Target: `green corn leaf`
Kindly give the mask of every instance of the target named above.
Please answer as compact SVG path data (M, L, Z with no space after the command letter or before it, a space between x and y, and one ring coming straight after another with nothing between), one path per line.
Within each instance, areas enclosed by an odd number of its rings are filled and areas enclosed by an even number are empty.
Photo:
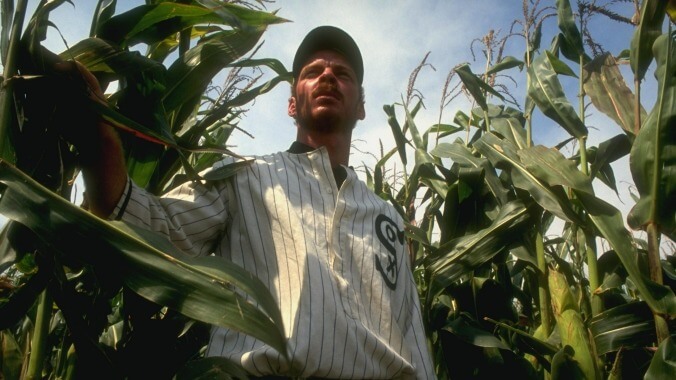
M397 120L395 112L394 105L384 105L383 108L387 116L389 125L393 134L397 147L396 147L400 157L401 162L405 165L407 164L406 147L408 142Z
M94 37L97 33L102 24L109 20L114 14L117 3L117 0L98 0L96 8L94 12L91 24L90 31L90 37Z
M665 10L668 2L664 0L644 0L642 3L640 24L635 30L631 41L630 60L630 65L635 77L637 81L642 81L654 57L652 50L654 41L662 34L662 26L665 15Z
M547 52L538 56L528 70L529 82L528 95L543 113L548 117L556 122L570 134L576 138L581 138L588 135L588 130L577 114L575 110L566 98L562 87L558 79L557 74L550 58L554 56Z
M619 210L613 206L589 193L574 190L575 195L596 229L607 241L617 254L632 281L638 290L641 296L655 312L670 316L676 316L676 297L671 289L651 281L643 275L636 262L637 251L632 237L625 227L622 216Z
M477 323L470 323L467 318L462 316L456 318L444 327L443 330L450 332L462 341L475 346L487 348L488 347L498 348L508 350L510 349L505 343L489 332L474 325Z
M611 352L615 352L625 348L637 348L650 346L656 340L656 336L654 322L654 317L648 305L643 301L635 301L626 304L614 307L594 316L591 321L590 330L593 337L598 355L603 355Z
M578 78L578 77L568 64L561 60L555 55L550 52L547 49L544 53L547 57L547 59L551 65L554 72L559 75L569 76L571 77Z
M652 380L671 379L676 378L676 341L673 336L670 336L661 343L658 349L653 356L649 367L645 374L644 379L647 380Z
M524 167L538 178L549 186L561 186L586 192L592 194L593 190L590 178L577 169L575 162L566 158L557 150L538 145L529 148L518 150L517 153Z
M525 226L530 217L527 209L521 201L512 201L502 207L490 226L474 234L466 235L455 239L439 247L437 251L425 258L426 266L432 276L427 298L428 303L441 291L474 269L487 262L511 244L520 238L520 229Z
M584 51L584 46L581 34L576 24L571 8L569 0L557 0L556 4L557 12L557 20L559 28L569 47L573 49L574 55L566 54L566 58L578 63L581 55L585 60L589 60Z
M486 183L491 192L501 205L507 203L507 189L503 186L494 169L486 159L474 156L468 148L460 142L454 143L439 143L429 154L441 158L450 158L454 163L463 167L469 167L483 170Z
M0 161L0 183L4 189L0 201L0 213L28 227L56 252L114 272L125 285L145 298L175 310L191 318L237 330L266 342L286 356L286 346L280 314L270 292L256 277L242 269L216 257L193 258L179 251L161 235L120 222L106 222L72 204L43 187L9 164ZM251 303L238 293L236 289L245 292L256 304ZM81 248L73 250L74 245Z
M467 114L459 110L458 110L455 115L453 121L457 124L466 129L468 129L470 125L474 125Z
M485 93L490 93L504 101L504 97L480 78L472 72L468 64L464 64L454 69L454 70L459 76L464 85L481 108L486 111L488 110Z
M449 124L434 124L423 133L423 141L429 141L429 136L430 134L436 137L442 138L456 133L463 130L463 128L455 125Z
M435 191L435 193L444 198L445 198L448 191L448 185L445 180L438 175L434 170L435 165L437 164L434 159L429 153L422 149L416 149L415 154L415 160L417 172L416 174L420 181Z
M553 38L549 51L558 58L560 54L572 61L576 62L580 61L576 51L565 38L562 32Z
M590 98L595 107L613 120L628 134L633 137L634 135L634 106L637 100L635 96L626 84L617 64L611 53L606 53L595 58L583 67L583 85L585 92ZM640 114L641 120L645 120L646 111L640 105Z
M520 149L525 148L528 146L526 129L524 129L525 121L524 114L513 108L501 106L497 107L489 105L489 116L491 119L491 126L492 130L501 135L506 139L514 144ZM490 112L493 108L497 109L497 113Z
M167 88L164 98L164 104L166 111L170 113L185 105L185 99L197 99L205 90L216 74L233 62L241 57L253 48L259 40L264 30L257 29L252 31L235 30L219 32L203 42L192 48L183 56L177 60L168 68L167 81ZM197 106L197 104L190 104L189 108Z
M222 19L219 23L241 28L252 27L259 27L288 22L289 20L277 16L275 12L271 12L261 11L247 7L238 5L234 3L224 2L221 0L196 0L196 2L211 10Z
M519 67L519 70L523 70L524 62L517 59L511 56L506 56L499 62L487 70L486 75L490 75L495 74L502 71L510 69L510 68Z
M669 206L676 202L676 133L676 69L676 48L672 38L665 34L661 36L655 41L654 52L657 63L655 74L658 84L658 97L653 109L644 121L640 131L632 147L630 155L630 167L635 184L641 197L628 216L628 224L635 229L644 229L648 223L655 223L660 226L660 231L672 239L676 239L676 221L674 208Z
M421 106L423 101L419 100L414 107L413 110L409 110L405 104L404 107L406 120L402 130L404 131L410 131L412 141L416 149L420 149L427 150L427 142L420 134L414 119Z
M379 159L375 166L374 171L374 194L381 195L384 191L384 178L385 165L390 158L399 150L395 147L388 151L385 155Z
M550 180L554 181L552 186L546 183L545 179L540 178L535 174L522 162L514 146L507 141L499 139L493 133L486 133L480 139L475 142L475 148L491 162L496 168L506 170L510 173L514 186L522 189L528 192L535 201L546 210L559 217L564 220L582 224L581 220L573 210L567 197L562 188L556 187L557 183L550 178ZM569 174L567 169L559 168L556 172L565 172ZM536 164L531 167L537 168Z
M613 137L599 144L598 148L594 154L588 154L591 164L590 176L593 178L598 177L608 186L617 192L617 187L614 178L612 168L610 164L630 153L631 146L631 142L625 133Z
M151 45L163 41L170 36L199 24L227 25L242 31L251 32L272 24L288 21L270 13L253 10L236 5L219 3L217 7L210 7L170 2L162 2L154 5L142 5L113 17L101 27L100 37L114 42L123 47L132 46L139 43L145 43Z

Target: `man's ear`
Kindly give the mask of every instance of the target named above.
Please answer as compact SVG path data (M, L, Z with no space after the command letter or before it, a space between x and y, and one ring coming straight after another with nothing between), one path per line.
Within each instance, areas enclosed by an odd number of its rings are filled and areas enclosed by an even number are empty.
M358 120L364 120L365 118L365 106L364 102L360 102L358 106L357 112L357 116L356 114Z
M290 98L289 96L287 111L289 116L293 118L295 118L297 114L296 105L296 101L295 97L291 96Z

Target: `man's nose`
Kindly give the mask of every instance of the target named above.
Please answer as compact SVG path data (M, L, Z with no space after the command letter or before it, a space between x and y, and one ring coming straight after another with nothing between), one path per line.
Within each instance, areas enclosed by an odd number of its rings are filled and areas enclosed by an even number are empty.
M331 67L326 67L320 76L320 80L325 81L335 82L337 79Z

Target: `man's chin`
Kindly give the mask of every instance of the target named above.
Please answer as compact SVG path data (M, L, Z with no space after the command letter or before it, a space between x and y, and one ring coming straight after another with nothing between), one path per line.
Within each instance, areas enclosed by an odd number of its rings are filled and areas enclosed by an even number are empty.
M305 129L309 131L332 132L336 132L347 127L347 128L351 130L356 122L350 125L340 118L339 118L334 115L321 115L305 122L298 121L300 126Z

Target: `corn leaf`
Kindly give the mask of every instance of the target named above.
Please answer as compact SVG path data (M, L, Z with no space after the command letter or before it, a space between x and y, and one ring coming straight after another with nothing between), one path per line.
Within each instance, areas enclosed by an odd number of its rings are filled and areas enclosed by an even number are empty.
M276 15L276 12L267 12L257 10L220 0L196 0L196 2L211 10L221 18L221 24L225 24L240 28L264 26L286 22L290 21Z
M390 127L394 137L397 147L396 147L400 157L401 162L405 165L407 164L406 146L408 143L402 129L399 124L397 120L395 112L394 105L384 105L383 108L388 118L388 123Z
M158 66L158 62L154 61L142 56L137 53L124 50L103 39L94 37L88 37L77 42L68 49L58 54L64 60L75 60L82 64L89 70L96 74L106 73L122 76L128 75L129 73L142 71L149 68Z
M617 64L614 57L610 53L606 53L595 58L583 67L583 84L585 92L590 98L595 107L613 120L628 134L633 137L634 133L634 106L637 99L626 84ZM646 111L640 106L641 121L645 119Z
M625 348L637 348L650 346L656 340L654 321L654 317L648 305L643 301L636 301L614 307L594 316L591 321L590 326L590 331L595 342L596 350L599 356Z
M559 28L569 47L573 49L574 54L563 54L569 59L575 62L579 62L581 55L586 62L589 58L584 51L584 46L581 34L576 24L571 8L569 0L556 0L557 16L557 20Z
M512 243L520 238L519 230L526 225L529 218L528 211L522 201L513 201L501 207L499 213L492 222L490 226L474 234L469 234L455 239L440 247L432 254L425 257L426 266L432 276L428 292L427 301L431 302L434 296L472 270L492 259L496 255L502 251Z
M38 235L45 243L59 253L112 272L129 288L145 298L175 310L191 318L237 330L266 342L281 353L286 353L281 316L269 291L256 277L240 268L217 257L192 258L179 251L163 236L119 222L107 222L100 219L52 193L9 164L0 161L0 183L4 188L0 201L0 212L9 218L25 225ZM245 292L253 301L246 300L237 290Z
M528 146L526 129L524 129L525 119L522 112L512 108L503 106L497 107L489 105L489 114L492 130L503 136L504 138L513 143L520 149L525 148ZM491 112L493 108L497 109L497 112Z
M196 25L203 24L227 25L240 30L257 29L268 25L288 21L272 14L244 8L236 5L219 3L217 7L209 7L205 6L170 2L163 2L158 4L138 6L128 11L113 17L109 21L102 25L100 37L114 42L123 47L132 46L139 43L145 43L150 45L164 41L167 37Z
M520 70L523 70L524 62L519 60L514 57L510 56L506 56L499 62L490 68L486 71L486 75L490 75L495 74L502 71L510 69L510 68L519 67Z
M442 158L450 158L455 164L466 167L484 170L485 181L487 186L495 198L498 200L499 204L503 204L507 203L507 190L502 184L495 171L486 159L474 156L468 148L460 142L454 143L439 143L430 153L431 155Z
M617 193L617 189L612 168L610 164L621 158L626 156L631 151L631 142L626 134L620 134L600 143L597 149L589 149L588 156L591 166L590 176L593 178L598 178Z
M503 100L504 100L504 97L480 78L472 72L468 64L464 64L454 69L454 70L459 76L465 87L470 93L479 106L485 111L488 111L488 107L485 93L490 93Z
M631 150L630 157L630 167L634 181L641 197L628 216L628 224L635 229L644 229L647 224L652 223L659 225L661 232L673 239L676 239L676 221L674 208L669 206L675 204L676 200L676 133L676 121L676 51L672 39L666 34L661 36L655 41L654 50L657 63L655 74L658 84L658 97L653 109L645 120Z
M548 185L552 187L557 186L562 186L593 194L593 190L590 178L577 169L574 161L565 158L558 150L545 147L540 145L529 148L518 150L517 154L526 169Z
M574 190L575 195L591 220L594 226L616 252L626 270L641 296L654 311L669 316L676 316L676 297L671 289L651 281L642 274L636 262L637 251L632 237L625 227L621 213L618 209L589 193Z
M457 124L466 129L469 129L470 125L475 125L472 120L470 120L469 116L462 111L458 110L455 115L453 121Z
M653 356L649 367L645 374L644 379L647 380L656 380L676 378L676 342L673 336L670 336L661 343L658 349Z
M455 319L444 327L443 330L450 332L459 339L467 343L475 346L487 348L488 347L498 348L508 350L509 348L505 343L489 332L476 326L467 319L469 318L460 317Z
M415 149L415 166L419 180L430 188L434 190L434 192L443 198L445 198L448 191L448 185L445 180L438 175L434 170L434 166L436 163L433 157L426 151L422 149Z
M416 104L412 110L409 110L408 106L404 105L405 117L405 122L402 128L403 133L410 131L412 141L415 148L425 150L427 149L427 140L422 137L419 131L415 122L415 116L420 109L422 105L422 101L420 99Z
M219 32L191 49L183 56L176 60L168 69L167 82L168 86L164 98L164 108L170 113L182 107L187 107L191 110L198 104L185 104L187 98L199 100L199 96L203 93L216 74L249 51L256 45L264 30L258 29L249 31L235 30Z
M442 138L456 133L464 129L456 125L448 124L434 124L423 133L423 140L428 142L429 138L429 134L433 134L437 137Z
M538 107L546 116L555 121L571 135L578 139L588 135L588 130L566 98L563 88L558 79L557 74L550 58L551 54L546 53L539 55L528 69L529 80L528 95Z
M630 65L635 77L635 80L642 81L654 57L652 50L654 41L661 35L667 1L663 0L644 0L642 3L640 24L635 30L631 41L630 58Z
M508 171L515 186L528 192L532 198L546 210L565 220L582 224L577 214L573 211L567 198L560 188L548 185L543 179L539 178L527 168L520 158L513 144L498 138L493 133L487 133L475 142L475 148L491 162L496 168ZM558 173L563 170L557 170Z
M117 3L117 0L98 0L96 8L93 15L90 30L90 37L94 37L97 33L102 24L109 20L114 14Z

